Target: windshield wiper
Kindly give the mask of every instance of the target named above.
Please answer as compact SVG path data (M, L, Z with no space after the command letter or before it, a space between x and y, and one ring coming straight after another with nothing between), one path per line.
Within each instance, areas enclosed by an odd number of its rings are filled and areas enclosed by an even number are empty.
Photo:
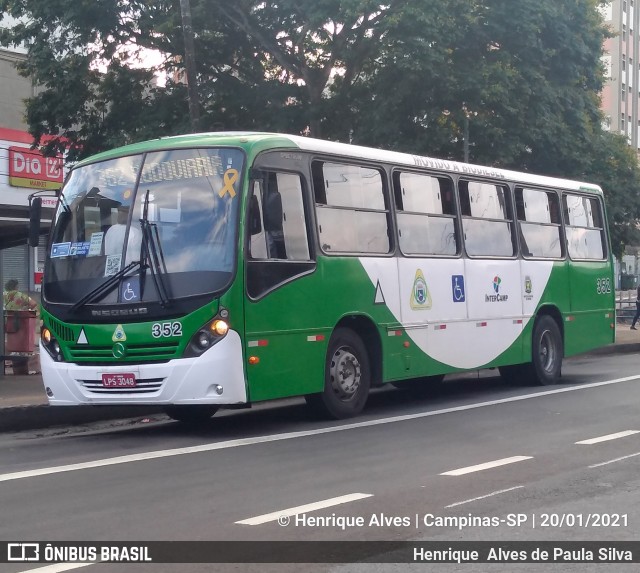
M107 294L119 283L120 279L126 276L130 272L134 270L141 265L140 261L133 261L118 272L112 275L106 280L88 293L71 307L70 311L75 311L89 303L98 300Z
M157 226L155 223L150 223L148 219L149 195L151 191L147 190L145 195L143 211L143 215L140 221L142 236L140 256L140 261L143 262L140 274L140 293L142 298L144 291L144 285L146 277L146 270L149 269L162 307L168 306L172 301L165 278L168 273Z

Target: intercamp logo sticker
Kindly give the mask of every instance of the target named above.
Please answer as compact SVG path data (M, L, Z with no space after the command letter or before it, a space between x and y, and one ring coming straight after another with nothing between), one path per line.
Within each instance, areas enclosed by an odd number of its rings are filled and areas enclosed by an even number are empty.
M485 302L506 302L508 299L508 295L504 294L500 294L501 284L502 286L502 279L497 274L493 279L492 286L495 294L485 294Z

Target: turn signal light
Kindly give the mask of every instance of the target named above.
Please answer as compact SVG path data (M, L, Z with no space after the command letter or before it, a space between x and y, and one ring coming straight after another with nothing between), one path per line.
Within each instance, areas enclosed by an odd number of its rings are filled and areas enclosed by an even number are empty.
M226 335L229 329L228 323L223 320L218 319L213 322L211 326L211 330L217 334L217 335L222 336Z

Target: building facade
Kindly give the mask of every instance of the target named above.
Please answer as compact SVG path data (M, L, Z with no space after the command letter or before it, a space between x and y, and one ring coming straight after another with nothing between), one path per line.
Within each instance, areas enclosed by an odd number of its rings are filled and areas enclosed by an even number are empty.
M626 135L630 146L640 153L640 0L613 0L602 7L601 12L606 23L615 36L605 41L603 58L606 80L602 95L602 108L604 115L604 128L608 130Z
M0 274L2 285L10 278L18 280L20 289L36 296L39 290L44 254L44 236L40 248L30 248L27 244L29 220L29 195L36 191L60 187L63 175L62 158L45 158L39 151L30 149L33 138L28 134L24 116L24 100L36 94L36 88L30 80L19 75L15 65L25 56L18 50L0 49ZM52 197L44 200L46 225L55 202Z

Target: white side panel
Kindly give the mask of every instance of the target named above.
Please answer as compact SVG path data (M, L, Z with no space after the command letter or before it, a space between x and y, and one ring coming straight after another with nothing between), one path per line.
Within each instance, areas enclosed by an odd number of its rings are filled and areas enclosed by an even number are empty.
M469 320L485 320L489 318L522 317L522 303L520 281L520 262L516 260L488 260L466 259L465 264L465 275L467 282Z
M401 313L400 308L398 277L398 258L380 258L369 257L360 259L361 263L371 280L375 289L374 304L385 304L389 309L395 318L400 322Z
M526 322L531 319L546 287L552 271L554 262L548 261L531 261L521 260L521 293L523 304L523 315Z
M493 360L513 344L535 311L549 278L554 263L544 261L444 259L397 259L398 278L394 277L395 259L360 259L374 287L379 283L387 293L399 279L399 305L390 306L385 293L385 300L393 314L406 330L407 334L425 354L452 367L470 369L482 367Z

